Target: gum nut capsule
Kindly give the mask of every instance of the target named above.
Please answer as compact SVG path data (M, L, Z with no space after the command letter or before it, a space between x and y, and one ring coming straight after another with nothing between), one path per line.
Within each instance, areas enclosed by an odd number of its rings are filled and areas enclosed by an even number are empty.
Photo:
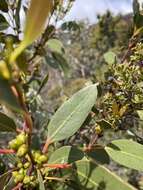
M47 160L47 156L46 155L42 155L37 159L41 162L46 162Z
M18 173L20 174L24 174L24 171L26 171L22 168L21 168Z
M26 162L24 165L25 170L26 169L30 166L30 162Z
M23 167L23 165L20 161L17 165L17 166L19 169Z
M36 151L38 152L34 152L33 156L35 161L37 162L40 156L41 156L40 152Z
M12 149L17 150L19 146L18 145L16 139L14 139L9 142L9 147Z
M27 135L26 134L22 132L21 134L20 134L16 137L17 143L19 146L26 143L27 139Z
M26 144L24 144L20 146L17 152L17 156L20 157L24 156L27 152L28 150L28 148Z
M18 175L18 171L13 171L12 174L13 177L16 177Z
M24 175L23 174L19 174L15 176L17 177L14 178L14 181L15 183L22 182L24 178Z
M29 184L31 180L30 177L31 176L25 176L23 182L25 184Z

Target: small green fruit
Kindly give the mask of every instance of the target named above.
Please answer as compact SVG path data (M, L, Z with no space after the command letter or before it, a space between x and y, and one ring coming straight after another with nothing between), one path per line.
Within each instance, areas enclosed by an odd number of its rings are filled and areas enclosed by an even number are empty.
M23 165L20 161L17 165L17 166L19 169L23 167Z
M30 162L26 162L24 165L25 170L26 169L29 168L30 164Z
M20 147L22 144L25 144L27 140L27 135L24 133L19 134L16 138L17 143Z
M9 147L12 149L17 150L19 147L17 143L16 139L13 139L13 140L9 142Z
M25 184L29 184L31 180L30 176L25 176L23 182Z
M26 171L22 168L21 168L18 173L20 174L24 174L24 171Z
M24 156L28 151L28 148L26 144L24 144L20 146L17 152L17 156L20 157Z
M47 161L48 159L46 155L42 155L37 159L42 163L43 163Z
M18 182L22 182L24 178L24 175L23 174L19 174L15 176L14 181L17 185Z
M18 171L14 171L13 170L12 175L14 178L19 174Z

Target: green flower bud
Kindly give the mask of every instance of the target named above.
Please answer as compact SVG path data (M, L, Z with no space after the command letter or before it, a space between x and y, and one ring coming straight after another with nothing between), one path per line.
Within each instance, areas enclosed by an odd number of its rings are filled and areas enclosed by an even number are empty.
M29 184L31 180L30 176L25 176L23 182L25 184Z
M17 142L17 143L20 147L21 145L26 143L28 136L24 133L19 134L16 138Z
M17 156L20 157L24 156L27 152L28 150L28 148L26 144L24 144L20 146L17 152Z
M14 171L13 170L12 175L14 178L19 174L18 171Z
M30 176L30 180L33 181L35 178L35 176Z
M9 147L12 149L16 150L20 147L19 146L17 142L16 139L13 139L13 140L9 142Z
M39 163L38 162L41 155L39 151L35 151L37 152L33 152L33 155L35 162Z
M17 165L17 166L19 169L23 167L23 165L20 161Z
M26 169L29 168L30 164L30 162L26 162L24 165L25 170Z
M48 159L46 155L41 155L38 159L41 163L46 162Z
M18 182L22 182L24 178L24 175L23 174L19 174L15 176L14 181L17 185Z
M30 181L30 185L33 187L36 187L37 185L37 181L33 181L31 183Z
M26 171L22 168L21 168L18 173L20 174L24 174L24 171Z

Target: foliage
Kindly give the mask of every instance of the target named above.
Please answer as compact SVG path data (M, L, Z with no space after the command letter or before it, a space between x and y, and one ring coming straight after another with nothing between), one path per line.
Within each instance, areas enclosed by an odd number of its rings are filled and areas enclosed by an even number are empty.
M104 189L111 190L116 188L119 189L131 190L136 189L106 168L103 164L109 164L110 161L109 156L118 163L130 168L143 171L142 157L143 145L136 142L125 139L111 141L105 146L98 141L103 137L106 130L118 131L122 129L128 130L132 135L132 139L136 140L137 134L132 131L128 126L124 129L123 122L127 115L134 114L140 121L142 118L142 55L142 43L139 43L130 49L130 55L126 54L121 64L119 60L120 54L116 54L110 51L121 45L118 40L119 38L115 30L119 23L120 17L114 18L109 12L101 18L99 15L98 35L89 37L90 44L93 49L98 48L98 54L105 54L99 60L101 69L105 66L105 62L107 62L105 71L100 79L92 72L89 74L92 79L93 83L89 79L84 81L86 87L73 94L70 98L66 97L63 104L54 113L42 112L42 106L47 102L41 98L40 93L49 80L49 76L53 69L58 69L64 77L68 76L69 67L66 58L66 54L64 46L58 37L57 32L56 24L63 19L70 9L74 0L65 1L59 0L48 1L42 0L37 0L36 5L34 0L30 0L30 5L21 1L9 1L1 0L0 5L0 9L3 13L0 18L1 34L0 89L0 100L1 104L0 121L0 132L4 137L4 142L0 151L1 158L0 161L0 187L5 190L30 189L37 189L41 190L50 189L91 189L95 190ZM76 135L82 136L82 130L86 127L91 129L91 137L85 142L76 143L71 143L71 138L75 139ZM77 24L72 22L62 24L61 30L80 33L80 28ZM24 10L26 14L26 22L24 30L23 30L20 14L20 10ZM141 31L136 34L138 29L135 25L133 36L140 35ZM11 26L12 33L8 35L6 31L3 31ZM134 2L136 7L135 14L140 11L137 7L137 2ZM5 138L8 131L10 135L7 142ZM10 19L6 20L4 14L8 15ZM54 25L50 24L53 18ZM125 40L128 37L123 35ZM21 35L23 35L23 39L21 41ZM43 127L41 136L41 127ZM109 48L110 52L106 53ZM127 159L131 160L130 164ZM90 69L95 69L96 66Z

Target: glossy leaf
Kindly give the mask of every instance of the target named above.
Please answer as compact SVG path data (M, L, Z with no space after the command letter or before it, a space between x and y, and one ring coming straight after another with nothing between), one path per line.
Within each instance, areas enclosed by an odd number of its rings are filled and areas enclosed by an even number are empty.
M3 80L0 79L0 102L3 103L12 109L19 112L20 110L21 112L21 108L14 94L13 93L13 92L8 82L9 81Z
M4 30L8 28L9 26L8 22L7 21L4 16L0 14L0 30Z
M86 190L90 189L95 190L115 190L135 190L135 188L128 184L120 178L114 174L104 167L93 162L88 160L83 160L76 162L77 179L76 179L82 190L82 188Z
M48 137L51 142L59 141L70 137L71 136L79 129L85 120L89 113L91 109L95 103L97 96L97 85L95 84L93 85L91 85L81 90L75 94L59 108L55 114L52 118L48 126Z
M80 160L84 157L84 153L76 148L69 146L64 146L58 149L54 152L52 154L49 159L48 163L51 164L57 164L70 163L74 162L78 160Z
M0 112L0 132L15 132L16 130L16 124L15 123L11 118L4 114L5 113Z
M37 170L38 179L39 183L39 190L45 190L45 188L42 176L39 170Z
M0 10L4 12L8 12L8 5L6 1L7 0L0 0Z
M135 169L141 171L143 171L143 145L142 145L130 140L115 140L106 147L105 148L107 152L112 159L120 164L130 168Z
M11 62L15 61L17 57L21 54L21 52L35 40L40 36L44 28L48 17L52 9L53 5L53 1L51 0L31 0L30 7L27 13L25 28L24 33L24 38L19 47L15 49L15 50L12 54L10 58L10 62Z

